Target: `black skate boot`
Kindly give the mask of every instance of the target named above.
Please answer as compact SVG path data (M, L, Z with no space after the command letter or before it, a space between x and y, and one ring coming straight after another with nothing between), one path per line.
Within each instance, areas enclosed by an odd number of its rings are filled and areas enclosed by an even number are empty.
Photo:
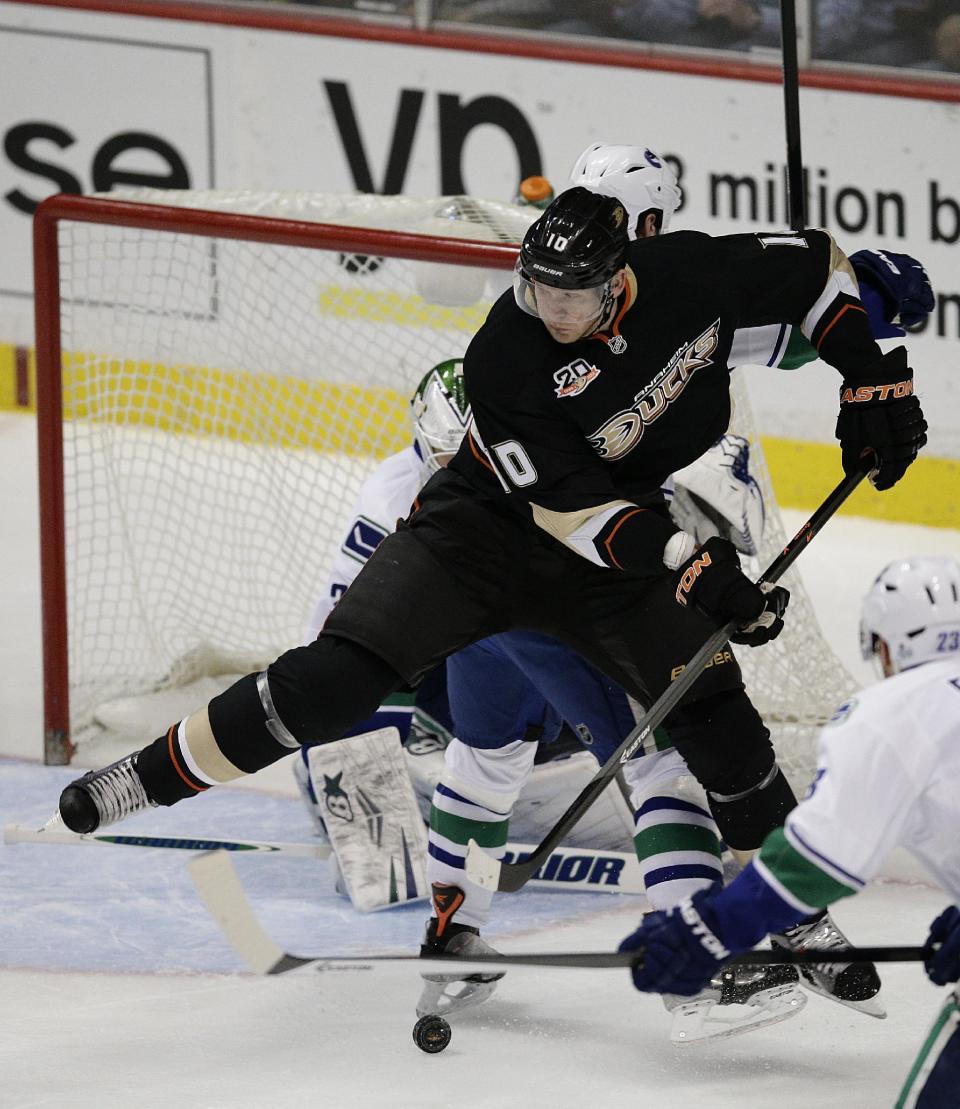
M672 1015L671 1041L679 1045L741 1034L782 1021L799 1013L806 1004L806 997L797 985L799 976L795 967L782 964L766 966L730 966L722 968L702 992L692 997L664 994L664 1005Z
M435 915L427 922L425 937L420 952L421 957L443 954L467 958L499 954L481 938L477 928L453 922L452 917L463 902L464 894L459 887L434 884L432 898ZM504 973L476 973L462 976L433 972L420 974L425 983L416 1007L418 1017L432 1014L444 1016L476 1005L490 997Z
M881 981L874 965L870 963L849 963L799 964L801 982L807 989L871 1016L885 1018L886 1010L879 998ZM849 941L839 929L828 912L825 911L782 933L771 935L771 943L775 951L778 947L793 951L828 950L850 946Z
M90 771L64 789L59 799L59 815L68 829L77 833L90 833L157 804L146 793L136 769L138 751L102 769Z

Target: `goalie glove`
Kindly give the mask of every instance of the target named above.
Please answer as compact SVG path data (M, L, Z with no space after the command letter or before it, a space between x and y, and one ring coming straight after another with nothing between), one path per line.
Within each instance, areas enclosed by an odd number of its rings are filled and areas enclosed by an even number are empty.
M670 513L677 525L701 543L718 534L731 541L741 554L757 555L765 524L765 509L762 491L750 471L750 444L744 437L727 433L695 462L674 474L674 496L670 504Z
M734 955L719 938L716 917L709 904L711 893L719 887L718 883L709 889L701 890L669 911L648 914L637 930L625 938L619 947L620 951L637 952L642 958L631 970L634 986L641 991L691 996L700 992L710 981L721 965Z
M870 479L878 490L890 489L901 478L927 441L927 426L919 401L913 393L913 372L906 364L906 348L898 347L864 369L861 375L845 377L840 394L840 410L836 427L836 438L840 441L843 471L849 476L860 470L863 456L872 451L876 458L877 469Z
M783 615L789 600L789 593L785 588L770 585L758 586L741 571L736 551L730 541L714 536L677 570L675 598L683 606L690 604L719 627L731 621L737 622L738 629L731 637L731 642L759 647L777 637L783 628Z
M909 255L877 250L860 250L849 257L860 285L861 299L868 310L875 338L883 338L902 335L902 329L913 329L923 324L935 306L935 297L927 274L921 263ZM874 296L878 303L878 312L871 311Z

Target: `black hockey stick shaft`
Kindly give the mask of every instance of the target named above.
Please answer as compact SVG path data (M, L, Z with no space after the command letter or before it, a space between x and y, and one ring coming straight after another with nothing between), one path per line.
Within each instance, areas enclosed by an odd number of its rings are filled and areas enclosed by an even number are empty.
M806 210L801 144L796 13L794 0L781 0L781 35L787 169L786 184L788 213L791 227L796 231L806 227Z
M489 862L495 867L499 865L495 888L509 892L519 890L545 862L570 829L578 822L622 766L687 693L712 658L723 646L735 630L735 624L730 622L711 635L675 680L648 711L561 817L555 826L527 859L513 864ZM776 583L804 549L855 490L867 473L866 469L843 478L758 580L757 584ZM474 853L482 849L471 846L470 851ZM468 854L468 874L471 869Z
M366 968L377 963L415 962L421 967L434 967L440 964L453 964L464 971L480 965L496 968L527 966L535 967L596 969L615 968L630 968L642 964L643 950L634 951L553 953L501 954L470 958L437 955L426 959L414 954L355 956L346 955L305 957L285 953L265 972L270 975L284 974L313 964L320 971L328 967L332 969ZM842 964L856 962L886 963L922 961L930 952L925 948L908 946L879 946L824 950L787 951L778 949L745 952L723 965L754 966L793 964Z
M337 955L299 956L286 951L271 938L257 918L236 873L231 854L222 849L197 856L187 865L197 889L212 916L236 951L253 971L259 974L276 975L311 966L319 971L334 970L370 969L373 964L416 962L421 970L442 963L455 966L462 974L469 967L489 968L519 966L602 968L609 967L633 967L642 961L644 951L507 954L493 954L476 960L440 955L425 958L417 954ZM884 946L795 952L777 949L745 952L730 962L744 964L920 961L926 957L927 948Z

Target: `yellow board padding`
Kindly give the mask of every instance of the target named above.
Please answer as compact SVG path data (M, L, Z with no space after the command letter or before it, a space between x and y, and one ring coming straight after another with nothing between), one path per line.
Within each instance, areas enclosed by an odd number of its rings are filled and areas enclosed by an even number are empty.
M868 482L864 481L840 510L842 514L938 527L960 528L960 460L927 456L922 453L895 487L879 493ZM842 477L839 446L798 440L761 437L761 441L779 506L809 510L814 509Z
M8 344L0 344L0 411L13 409L17 408L16 382L15 347Z
M386 323L407 328L412 327L464 332L469 339L485 321L490 309L490 302L484 301L465 307L445 307L429 302L419 295L378 290L376 291L321 284L318 297L318 309L320 314L355 320L362 319L366 322ZM442 281L444 266L438 267L438 280ZM448 267L451 271L462 270L462 267ZM450 280L455 279L452 271Z
M9 410L21 412L35 412L35 361L33 348L28 349L28 394L29 400L27 405L18 403L17 356L17 346L13 344L0 343L0 411Z
M115 359L76 352L63 355L65 417L103 421L282 447L349 453L384 458L410 444L408 397L396 390L306 380L249 371ZM845 514L931 526L960 528L960 460L921 455L898 486L880 494L865 482L841 510ZM780 506L812 511L841 477L839 445L763 436L762 445ZM0 410L32 411L35 394L33 350L29 360L31 406L17 406L15 346L0 343ZM387 301L380 295L375 302L385 312Z
M334 383L241 370L221 370L214 367L160 364L146 361L110 359L74 351L63 355L64 419L85 419L278 447L386 457L410 443L408 398L392 389Z

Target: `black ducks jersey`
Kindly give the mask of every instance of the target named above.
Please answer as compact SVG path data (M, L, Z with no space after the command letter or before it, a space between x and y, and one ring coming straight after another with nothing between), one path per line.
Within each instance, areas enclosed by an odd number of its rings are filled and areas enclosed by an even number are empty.
M798 325L823 358L843 372L880 358L849 262L826 232L810 230L799 233L753 234L713 237L693 231L633 241L627 253L627 281L606 330L566 345L554 341L541 321L519 309L510 291L499 299L465 353L464 375L474 423L451 466L484 495L499 496L529 524L540 527L596 564L662 573L665 543L677 530L658 507L662 481L703 454L727 428L730 414L728 357L738 330L777 323Z

